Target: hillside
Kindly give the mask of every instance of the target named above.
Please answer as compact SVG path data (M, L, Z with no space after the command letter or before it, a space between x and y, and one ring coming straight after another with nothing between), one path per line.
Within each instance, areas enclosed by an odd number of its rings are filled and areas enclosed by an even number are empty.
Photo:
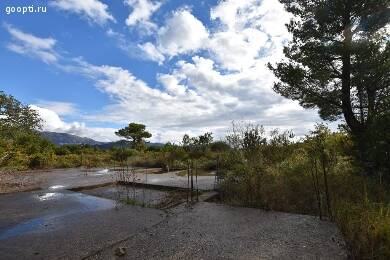
M128 141L122 140L114 142L100 142L86 137L82 137L66 133L51 132L47 131L43 131L42 133L41 131L41 136L46 139L57 145L66 145L85 144L93 146L96 146L103 149L109 149L113 147L131 147L131 143ZM165 144L159 143L146 143L147 146L152 147L161 147Z
M40 133L43 135L41 136L57 145L72 144L78 144L99 145L104 143L100 142L94 140L90 138L82 137L66 133L61 133L44 131Z

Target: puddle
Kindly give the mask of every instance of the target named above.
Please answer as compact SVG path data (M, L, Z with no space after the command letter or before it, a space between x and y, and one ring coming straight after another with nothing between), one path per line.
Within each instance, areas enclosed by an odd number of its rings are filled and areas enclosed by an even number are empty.
M95 197L80 193L66 193L48 192L35 196L42 203L55 199L59 202L68 203L76 202L61 212L45 215L25 221L7 229L0 233L0 240L3 240L28 233L47 232L54 229L52 228L60 228L65 220L64 217L74 214L83 214L81 213L110 209L115 208L116 204L114 201L108 199Z
M157 205L166 199L168 195L168 192L150 189L136 188L136 187L117 185L112 186L100 187L94 189L90 189L82 191L84 194L92 195L97 197L109 199L111 201L122 202L129 198L132 200L136 201L141 204L145 204L151 206Z
M72 198L76 200L82 204L82 209L79 211L87 211L102 210L114 208L117 204L113 201L108 199L87 195L82 193L75 193L73 194L69 194Z
M16 236L33 231L39 226L42 226L44 222L44 219L42 218L35 218L37 219L33 219L20 224L1 233L0 234L0 240L8 239L8 238Z

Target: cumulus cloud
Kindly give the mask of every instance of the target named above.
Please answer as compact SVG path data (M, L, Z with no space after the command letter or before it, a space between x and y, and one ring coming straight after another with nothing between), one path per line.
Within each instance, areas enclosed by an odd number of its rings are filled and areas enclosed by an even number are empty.
M110 97L110 103L97 112L87 114L84 119L91 122L126 124L130 122L142 122L152 131L154 141L178 141L185 132L193 135L208 131L214 132L218 136L224 135L232 121L246 121L262 124L273 128L292 129L299 136L305 134L319 118L316 110L305 110L295 102L281 97L271 89L275 79L273 75L266 67L266 63L281 59L283 46L290 37L284 27L289 17L277 0L249 1L226 0L221 2L211 10L211 19L215 22L209 29L187 9L181 9L172 13L157 32L155 41L137 45L153 60L160 63L175 55L178 61L168 70L156 75L158 84L150 86L145 80L138 78L125 68L105 65L99 66L81 60L74 60L70 72L82 74L93 81L97 89ZM47 113L45 118L49 118L48 129L64 128L73 133L79 131L84 135L88 132L90 137L94 130L76 122L65 124L51 108L47 109L55 114ZM117 36L114 31L110 31L111 36Z
M275 61L282 56L282 48L291 37L285 27L291 17L291 15L284 10L282 4L276 0L265 0L261 1L253 0L244 1L230 0L224 0L210 10L210 18L216 24L209 29L187 9L176 10L165 22L163 26L159 29L154 43L150 42L140 45L146 54L153 60L161 63L163 57L171 57L183 54L196 54L200 50L204 50L208 51L216 62L224 69L235 71L243 70L250 67L256 66L261 58L272 56Z
M41 107L34 105L30 105L31 108L37 111L42 120L43 130L46 131L58 132L63 133L67 133L83 137L88 137L98 141L106 142L116 140L118 140L118 138L115 134L116 129L110 128L87 127L84 123L78 122L74 122L68 123L62 120L58 114L54 111L50 109Z
M58 61L59 55L54 49L56 42L56 40L50 37L46 38L41 38L31 34L22 31L8 24L5 24L5 29L9 32L13 39L13 42L8 43L6 47L10 50L19 54L32 57L37 58L41 60L46 63L54 63Z
M176 55L194 52L204 47L208 40L209 33L203 23L191 14L190 10L183 9L176 11L168 18L163 26L158 29L156 43L154 44L150 42L145 43L140 46L149 58L160 63L165 60L165 56L170 57L176 56Z
M115 21L115 18L109 13L107 5L97 0L51 0L50 5L58 9L70 12L75 13L84 17L89 21L102 25L110 21Z
M92 121L125 123L132 122L142 122L152 129L155 138L166 141L178 141L184 133L191 132L196 134L205 131L213 131L220 136L224 134L232 121L239 121L243 120L285 129L287 128L295 130L297 134L303 135L318 118L316 111L303 109L295 102L283 98L275 94L270 87L274 78L270 75L264 77L255 69L246 71L226 74L219 72L212 60L203 57L195 56L191 62L179 61L175 70L168 74L159 74L158 78L161 88L156 88L137 78L129 71L120 67L100 66L84 63L84 72L94 79L97 88L111 97L112 103L97 114L87 116L86 119ZM176 134L175 139L170 139Z
M137 46L147 55L148 59L158 62L160 65L165 59L164 55L151 43L150 42L146 42L148 43L140 44Z
M251 0L245 1L229 0L225 0L211 10L210 16L212 20L220 23L218 30L213 34L208 47L218 62L225 68L231 70L243 70L257 65L261 59L266 58L267 61L274 60L279 60L282 56L282 48L291 37L284 25L289 22L291 15L285 11L282 4L276 0L265 0L261 1Z
M167 20L165 25L159 29L158 36L158 44L161 51L166 54L172 56L179 54L197 50L202 47L207 40L209 35L207 30L203 24L187 10L181 10L173 13L172 17Z
M127 26L132 27L137 27L142 30L143 30L147 33L150 33L157 28L157 25L151 21L151 16L161 7L161 3L148 0L125 0L124 3L132 8L132 11L127 18L125 22Z

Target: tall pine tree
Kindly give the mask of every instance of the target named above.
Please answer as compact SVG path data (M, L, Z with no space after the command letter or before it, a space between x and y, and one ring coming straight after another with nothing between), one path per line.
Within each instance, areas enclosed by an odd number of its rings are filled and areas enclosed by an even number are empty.
M390 126L390 0L280 0L294 17L287 27L293 38L289 45L284 49L285 59L275 65L268 64L270 68L279 80L274 86L275 91L288 98L299 101L302 106L308 108L318 108L320 115L323 119L333 121L343 117L348 129L356 141L360 159L369 170L377 167L379 155L387 157L382 159L389 161L390 140L389 136Z

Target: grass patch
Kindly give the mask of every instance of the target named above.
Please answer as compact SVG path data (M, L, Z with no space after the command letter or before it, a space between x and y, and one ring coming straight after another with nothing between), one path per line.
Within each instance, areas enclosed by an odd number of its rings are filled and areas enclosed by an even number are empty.
M390 204L376 203L367 201L363 204L351 203L344 203L337 206L336 212L336 222L347 240L351 253L355 259L390 259Z

